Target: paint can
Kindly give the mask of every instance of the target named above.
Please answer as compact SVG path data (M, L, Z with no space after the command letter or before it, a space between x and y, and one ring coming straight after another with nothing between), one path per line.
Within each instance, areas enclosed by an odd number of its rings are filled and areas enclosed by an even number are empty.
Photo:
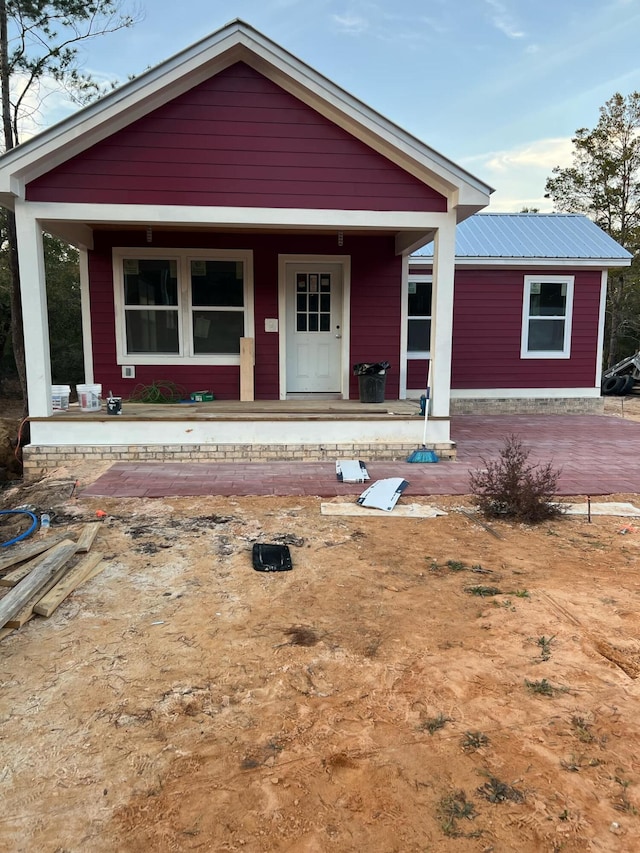
M76 386L81 411L88 412L94 412L101 410L101 398L102 388L101 384L81 384Z
M54 411L67 410L69 407L70 385L51 385L51 395L52 407Z
M122 414L122 397L109 396L107 399L107 411L109 415L118 415Z

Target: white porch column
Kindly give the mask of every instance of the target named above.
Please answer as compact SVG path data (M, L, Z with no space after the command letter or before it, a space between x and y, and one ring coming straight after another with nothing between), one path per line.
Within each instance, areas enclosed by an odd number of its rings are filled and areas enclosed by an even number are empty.
M90 294L88 253L85 248L79 248L79 266L81 301L82 326L83 348L84 372L84 382L91 384L94 382L93 366Z
M29 415L41 417L53 414L50 389L51 383L51 365L49 337L44 259L43 235L39 224L29 210L28 204L17 199L15 209L23 314L24 337Z
M601 270L601 277L599 315L596 362L595 369L595 378L594 387L599 390L601 389L605 329L608 274L608 270Z
M454 211L448 215L448 222L437 230L434 246L432 312L431 342L432 366L431 415L439 417L448 417L450 408L452 340L455 260L456 216Z

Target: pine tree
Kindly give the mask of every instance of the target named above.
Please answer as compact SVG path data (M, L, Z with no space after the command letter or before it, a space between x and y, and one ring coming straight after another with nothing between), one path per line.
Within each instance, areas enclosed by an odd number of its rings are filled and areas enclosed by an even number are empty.
M546 184L546 191L558 211L584 213L635 256L640 248L640 92L635 91L626 97L617 93L600 108L600 116L595 129L578 129L574 138L573 165L567 168L555 167ZM611 366L629 352L621 352L621 347L637 350L640 339L640 272L635 257L632 266L624 270L617 269L610 274L607 307L607 365Z
M20 143L20 129L30 95L35 93L43 80L50 79L65 87L78 102L85 102L100 93L100 87L79 68L79 45L98 36L117 31L134 23L133 17L122 13L120 0L0 0L0 101L4 150L9 151ZM3 243L6 252L10 281L11 331L13 352L27 415L27 394L22 310L15 221L13 212L6 210L1 223Z

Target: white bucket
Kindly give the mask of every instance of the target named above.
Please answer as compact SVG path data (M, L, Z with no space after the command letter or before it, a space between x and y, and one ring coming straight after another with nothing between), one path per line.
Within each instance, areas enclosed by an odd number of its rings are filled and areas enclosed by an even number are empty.
M84 384L76 386L77 390L79 406L82 411L89 412L101 410L101 398L102 388L101 384Z
M52 407L54 411L59 410L67 410L69 407L70 385L51 385L51 393Z

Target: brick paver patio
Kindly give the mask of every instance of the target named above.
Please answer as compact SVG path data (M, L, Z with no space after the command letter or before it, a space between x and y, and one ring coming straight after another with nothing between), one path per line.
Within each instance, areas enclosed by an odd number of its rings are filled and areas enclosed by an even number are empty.
M408 464L404 461L390 462L365 461L372 481L389 477L404 477L410 484L404 496L469 494L469 472L482 466L481 458L495 458L508 435L517 435L531 452L529 461L536 464L549 461L560 471L559 488L560 495L594 495L640 493L640 423L616 417L543 415L483 416L459 415L452 418L452 437L459 449L456 462L441 461L435 464ZM361 484L341 484L336 479L334 458L322 462L206 463L160 462L116 463L92 484L80 491L81 496L152 497L213 495L311 495L325 497L359 494L366 487Z

